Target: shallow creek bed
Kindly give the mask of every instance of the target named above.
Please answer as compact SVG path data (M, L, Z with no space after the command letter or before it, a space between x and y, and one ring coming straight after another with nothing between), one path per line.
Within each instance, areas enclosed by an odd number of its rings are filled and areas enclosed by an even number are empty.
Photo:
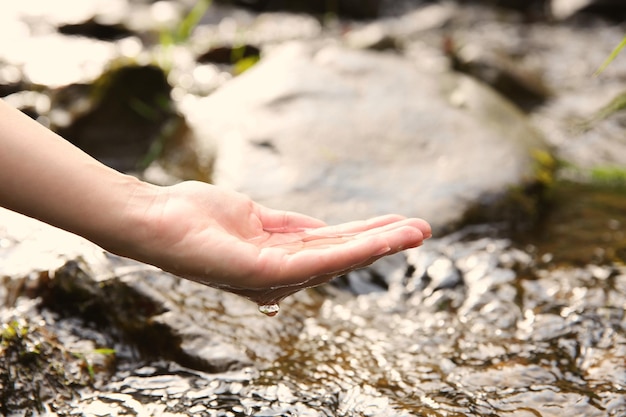
M169 276L135 263L101 254L95 247L28 220L20 222L4 211L0 250L2 261L2 343L0 353L1 412L6 415L261 416L400 416L417 415L440 416L560 416L564 415L619 416L626 414L626 268L623 263L624 217L615 209L622 206L622 191L601 192L573 185L559 200L568 210L554 210L539 234L515 241L499 237L495 226L471 226L339 280L331 285L298 294L285 302L278 317L265 317L245 300ZM574 217L584 224L597 220L595 238L589 237L589 228L565 227ZM566 196L576 196L577 206ZM548 234L558 241L547 242ZM583 217L595 209L593 217Z

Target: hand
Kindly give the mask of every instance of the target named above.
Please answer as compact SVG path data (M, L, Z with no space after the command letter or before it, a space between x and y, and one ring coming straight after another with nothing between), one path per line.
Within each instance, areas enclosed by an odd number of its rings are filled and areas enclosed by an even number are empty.
M330 227L319 220L295 213L272 210L255 203L243 195L204 183L186 182L170 187L157 187L109 168L22 113L0 101L0 205L79 235L114 253L154 265L180 276L242 295L262 305L277 303L285 297L301 289L321 284L336 276L370 264L382 256L420 245L430 234L430 227L425 221L392 215Z
M423 220L390 215L328 227L322 221L300 214L270 209L254 202L244 195L205 183L190 182L162 188L145 213L147 231L139 248L140 253L130 254L135 258L157 266L176 275L241 295L261 305L276 304L286 297L302 289L319 285L339 275L369 265L381 257L421 245L423 240L431 236L430 226Z

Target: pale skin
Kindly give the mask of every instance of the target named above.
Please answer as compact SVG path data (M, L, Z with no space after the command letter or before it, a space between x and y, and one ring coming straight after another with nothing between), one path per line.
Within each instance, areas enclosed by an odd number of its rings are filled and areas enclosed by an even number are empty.
M261 305L273 304L302 289L322 284L339 275L369 265L381 257L421 245L432 233L425 220L389 215L329 227L320 220L298 213L270 209L237 192L205 183L190 181L167 187L150 184L107 167L46 128L0 100L0 206L40 220L88 239L108 251L158 267L175 275L244 296Z

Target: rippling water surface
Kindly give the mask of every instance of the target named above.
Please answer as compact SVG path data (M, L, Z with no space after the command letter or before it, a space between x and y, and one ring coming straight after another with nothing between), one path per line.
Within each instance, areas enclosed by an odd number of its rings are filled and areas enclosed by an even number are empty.
M371 270L357 272L335 283L288 298L277 317L266 317L246 300L169 277L159 281L135 265L106 264L121 276L115 285L91 276L72 263L56 270L52 282L43 274L27 274L24 279L5 280L1 296L8 301L21 291L58 285L43 311L38 298L18 297L0 311L4 325L3 348L8 350L7 325L17 319L25 333L22 349L38 345L37 352L57 349L53 359L59 361L59 345L67 349L65 373L80 376L66 381L83 384L75 395L58 384L45 384L43 368L31 379L33 387L52 401L44 406L60 415L82 413L86 415L293 416L567 416L626 416L626 267L624 263L624 195L619 189L568 185L557 191L559 204L529 237L513 240L498 238L494 226L471 226L446 237L429 240L424 246L376 263ZM3 274L19 275L33 266L21 254L46 253L37 261L55 270L64 262L52 251L44 251L41 231L30 237L14 231L19 240L8 238L2 241ZM82 300L70 297L78 290L72 282L97 292ZM124 304L144 320L143 330L123 308ZM128 285L133 288L118 305L116 292ZM110 317L109 328L93 320L94 313ZM104 346L116 348L115 358L97 353ZM88 363L94 367L93 386L84 370ZM181 347L170 327L187 338ZM93 300L103 298L102 305L94 310ZM83 244L76 249L90 260ZM39 242L37 247L28 244L31 238ZM156 309L150 299L161 299ZM0 370L16 369L5 363Z
M158 361L139 368L136 364L115 374L113 380L79 402L97 415L98 406L109 411L113 403L132 414L173 412L187 415L398 416L420 415L429 416L561 416L565 415L618 416L626 414L626 322L623 311L626 304L626 267L619 265L551 268L537 265L534 257L503 239L464 237L461 232L409 252L408 264L392 260L380 267L392 271L385 279L387 288L354 296L342 291L326 298L319 309L313 303L308 314L300 320L301 330L279 342L283 353L266 365L213 374L186 369L172 363Z

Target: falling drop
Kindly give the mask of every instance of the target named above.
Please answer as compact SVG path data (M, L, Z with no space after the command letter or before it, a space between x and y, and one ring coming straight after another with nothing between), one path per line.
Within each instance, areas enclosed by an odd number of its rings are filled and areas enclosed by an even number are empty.
M268 304L266 305L259 305L259 311L264 314L270 317L274 316L279 313L280 308L278 304Z

